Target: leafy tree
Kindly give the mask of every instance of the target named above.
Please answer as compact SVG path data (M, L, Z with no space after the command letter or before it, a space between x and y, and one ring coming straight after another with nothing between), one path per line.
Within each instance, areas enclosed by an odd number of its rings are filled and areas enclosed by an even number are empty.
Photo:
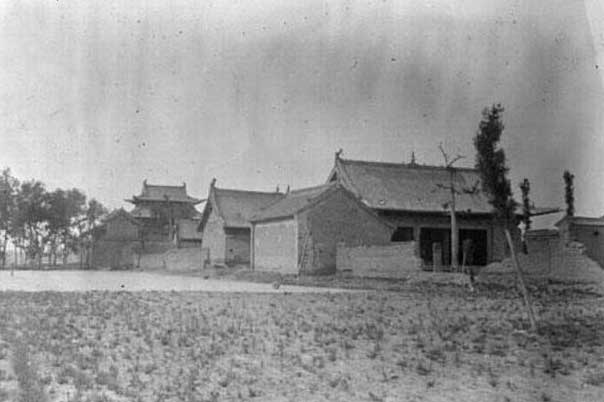
M48 215L48 195L43 184L39 181L33 180L22 182L16 196L16 209L13 235L16 239L16 246L24 249L27 257L32 261L37 259L38 267L41 268L42 258L44 252Z
M524 226L525 235L528 230L530 230L531 224L532 222L530 218L530 197L529 199L530 186L529 179L525 178L519 185L522 193L522 219ZM526 239L524 236L522 245L524 254L528 254L528 249Z
M571 217L574 216L575 211L574 204L574 175L567 170L565 170L563 176L565 184L565 200L567 207L566 211L566 215Z
M506 177L509 170L506 165L506 159L504 150L499 145L504 128L501 116L504 109L499 103L489 108L484 109L478 131L474 139L474 145L476 149L476 167L480 172L483 190L489 196L489 201L494 208L495 218L503 227L513 260L532 331L537 329L530 297L525 285L523 275L518 262L509 228L516 224L515 212L517 203L513 200L510 181Z
M86 199L85 195L79 190L75 189L67 190L58 189L48 194L47 238L49 249L49 263L56 265L57 252L61 249L63 257L63 263L65 264L69 253L73 251L77 250L76 234L78 221L84 219L84 210Z
M6 265L6 260L7 246L11 235L11 231L16 209L16 194L18 190L19 184L18 180L13 177L9 168L5 168L0 175L0 269L4 269Z
M80 229L80 247L81 251L80 258L80 265L83 266L85 261L87 267L90 267L90 258L93 251L94 243L94 233L96 228L100 225L102 217L107 214L107 210L101 203L94 199L90 199L84 212L84 217L83 224Z

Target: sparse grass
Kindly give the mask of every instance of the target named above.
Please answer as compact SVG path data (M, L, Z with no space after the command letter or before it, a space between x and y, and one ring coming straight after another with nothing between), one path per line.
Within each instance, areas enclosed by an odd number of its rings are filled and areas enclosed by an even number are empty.
M534 378L533 384L543 384L534 397L553 394L552 387L560 386L552 377L581 375L584 382L593 386L575 392L587 392L604 384L602 360L597 360L604 350L604 312L601 300L592 295L550 291L536 294L540 323L539 333L529 335L521 303L514 294L500 288L491 294L479 291L471 295L463 289L430 285L410 292L289 295L181 293L172 292L108 293L0 293L0 333L9 335L5 349L17 354L18 361L36 362L19 366L19 382L31 396L45 398L43 387L77 389L71 400L104 402L116 399L162 401L236 400L366 400L369 395L386 400L399 398L415 386L417 392L442 392L449 376L462 386L449 395L450 400L472 400L473 381L485 383L494 395L534 392L516 378ZM30 348L16 348L21 338ZM589 400L591 394L581 394L582 400Z

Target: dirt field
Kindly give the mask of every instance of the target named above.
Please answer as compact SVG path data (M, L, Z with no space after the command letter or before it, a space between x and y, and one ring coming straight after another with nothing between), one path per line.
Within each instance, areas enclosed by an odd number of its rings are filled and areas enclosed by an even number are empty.
M577 288L551 287L534 290L541 330L532 336L524 331L527 324L516 294L500 287L482 288L472 295L461 287L441 285L409 288L407 292L363 292L331 294L264 294L181 292L1 292L0 299L0 400L16 400L16 384L22 401L220 401L225 400L296 401L604 401L604 298Z
M26 270L22 271L0 271L0 291L57 291L61 292L86 291L187 291L222 292L282 293L308 293L341 292L341 289L331 289L322 287L296 286L283 285L276 289L269 283L254 283L239 281L227 281L212 279L205 279L199 275L195 277L145 272L121 271L47 271Z

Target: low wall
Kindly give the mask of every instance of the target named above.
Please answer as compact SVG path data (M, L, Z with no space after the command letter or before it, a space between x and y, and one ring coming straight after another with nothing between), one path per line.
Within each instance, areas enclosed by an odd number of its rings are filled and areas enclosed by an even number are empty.
M95 268L102 268L123 269L132 268L135 264L135 257L137 254L137 249L140 248L140 243L136 241L108 240L99 240L101 241L96 241L93 247L91 259L91 265Z
M169 250L176 248L176 246L173 242L167 241L163 241L145 240L143 244L143 254L158 254L163 253Z
M164 253L148 254L143 254L140 258L140 268L153 270L154 269L165 269L169 271L188 271L199 270L203 268L202 248L184 248L182 249L173 249Z
M351 247L339 244L337 248L336 263L336 267L337 271L349 271L355 276L364 277L387 278L405 278L421 270L421 260L415 254L415 242L411 241L384 246L369 246Z

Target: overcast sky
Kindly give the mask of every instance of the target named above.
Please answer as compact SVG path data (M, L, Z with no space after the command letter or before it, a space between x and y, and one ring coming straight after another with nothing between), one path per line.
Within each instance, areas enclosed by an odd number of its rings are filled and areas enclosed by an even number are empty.
M224 187L273 190L277 184L298 187L323 183L331 169L335 150L344 148L344 158L389 161L409 161L412 150L420 163L442 164L438 143L451 152L468 155L462 164L474 165L473 138L484 107L498 101L506 107L504 141L515 189L524 176L531 181L534 201L541 204L564 206L562 172L567 168L576 174L577 213L598 216L604 214L604 8L598 0L562 0L306 1L247 0L109 1L0 1L0 166L9 166L19 178L38 178L53 187L77 187L111 207L124 206L123 199L139 192L143 178L152 183L179 184L186 180L190 194L205 198L212 176Z

